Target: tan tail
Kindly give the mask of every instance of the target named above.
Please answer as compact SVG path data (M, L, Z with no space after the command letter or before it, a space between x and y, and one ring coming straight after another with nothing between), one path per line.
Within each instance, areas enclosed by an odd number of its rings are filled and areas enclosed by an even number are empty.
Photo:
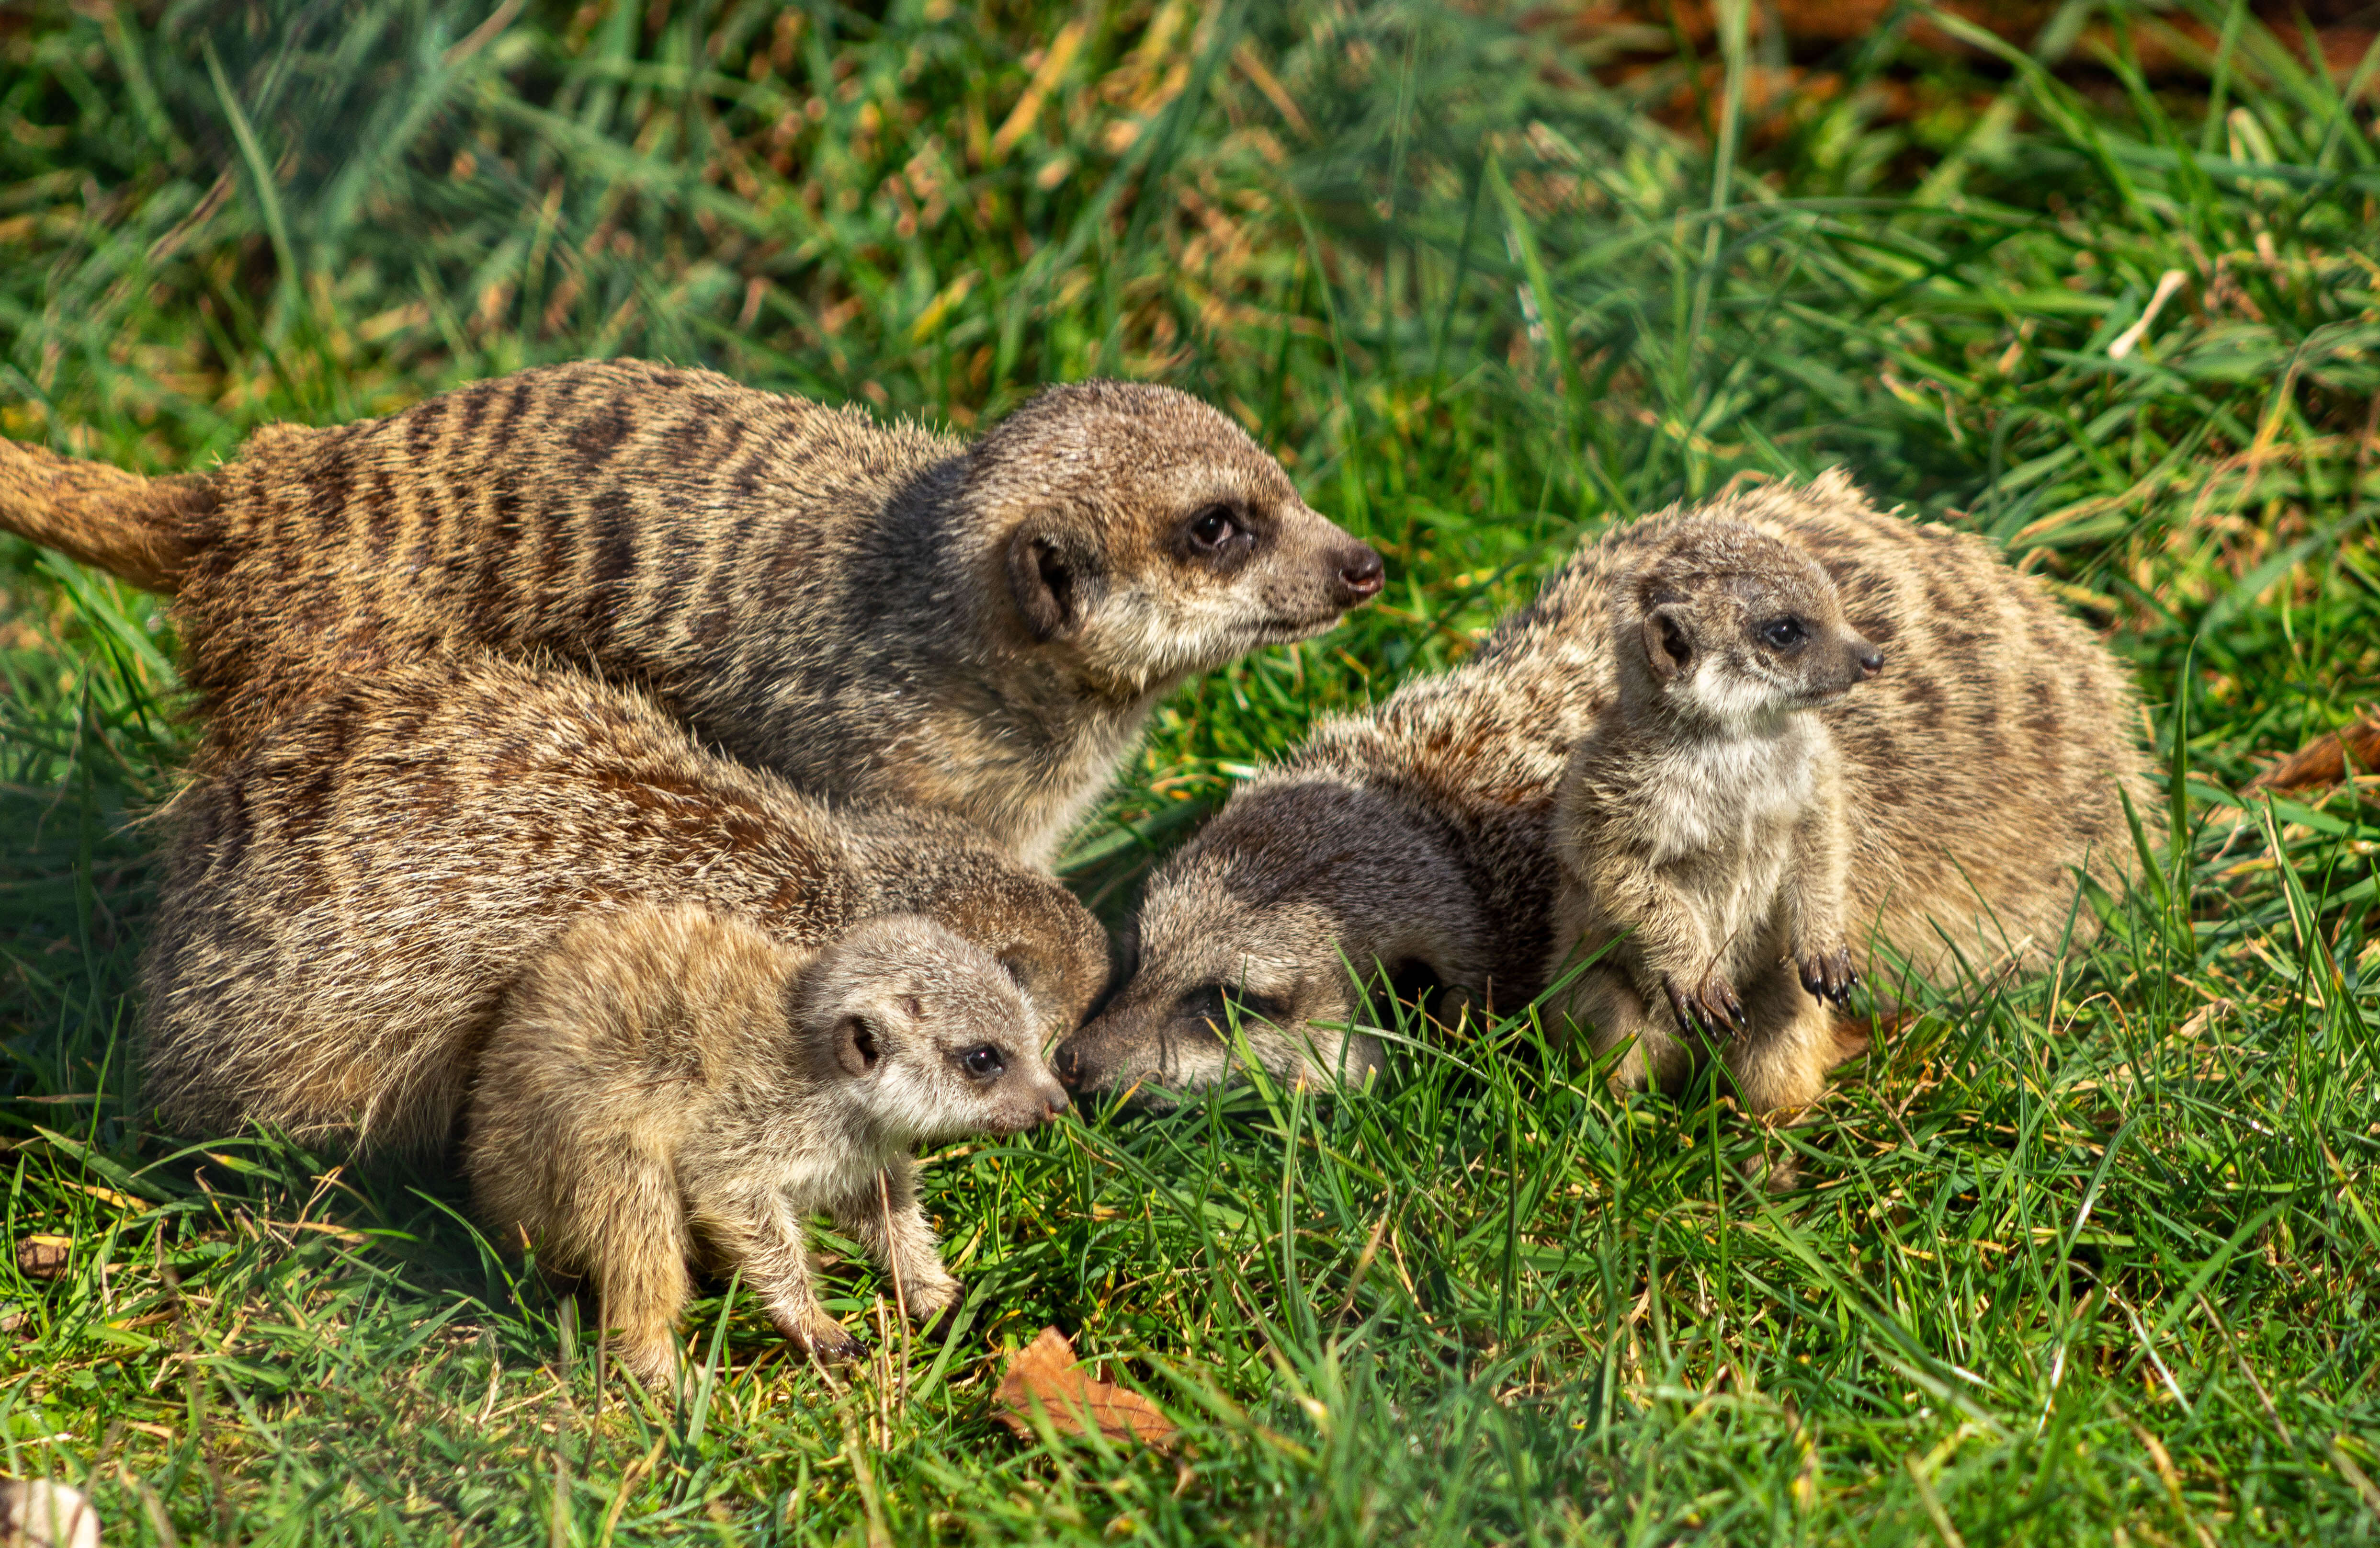
M148 479L103 463L64 457L36 446L0 438L0 526L149 590L171 594L203 538L203 522L214 505L211 478L202 474Z

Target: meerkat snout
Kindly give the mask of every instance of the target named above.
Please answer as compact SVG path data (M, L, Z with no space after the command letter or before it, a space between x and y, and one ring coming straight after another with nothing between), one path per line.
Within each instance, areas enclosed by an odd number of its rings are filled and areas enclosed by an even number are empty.
M1385 564L1379 555L1366 545L1356 544L1340 554L1338 578L1341 604L1351 607L1369 599L1380 591L1385 584Z

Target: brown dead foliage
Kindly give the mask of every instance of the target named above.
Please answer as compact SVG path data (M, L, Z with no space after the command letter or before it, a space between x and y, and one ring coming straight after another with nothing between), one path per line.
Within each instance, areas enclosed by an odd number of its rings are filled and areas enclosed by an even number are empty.
M2250 780L2244 789L2292 790L2312 786L2335 784L2346 777L2348 758L2351 757L2357 769L2367 772L2380 769L2380 709L2366 709L2357 722L2340 732L2326 734L2277 762L2272 768Z
M1084 1434L1091 1426L1111 1440L1137 1440L1161 1450L1170 1450L1177 1429L1147 1397L1090 1376L1080 1365L1069 1338L1053 1326L1044 1328L1035 1340L1012 1357L996 1396L996 1417L1023 1439L1036 1434L1034 1411L1045 1413L1052 1428L1062 1434Z

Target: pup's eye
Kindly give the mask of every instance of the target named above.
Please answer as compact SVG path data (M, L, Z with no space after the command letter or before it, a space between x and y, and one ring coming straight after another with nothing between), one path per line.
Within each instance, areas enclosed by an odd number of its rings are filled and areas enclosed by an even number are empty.
M965 1052L960 1057L961 1066L970 1077L984 1080L993 1079L1004 1072L1005 1066L1004 1060L999 1050L990 1045L983 1045Z
M1241 530L1239 522L1229 506L1216 506L1206 508L1192 518L1185 530L1193 547L1202 552L1212 552L1220 549Z
M1760 632L1762 639L1772 648L1782 650L1790 649L1803 642L1806 638L1806 631L1799 621L1790 617L1773 621L1763 627Z

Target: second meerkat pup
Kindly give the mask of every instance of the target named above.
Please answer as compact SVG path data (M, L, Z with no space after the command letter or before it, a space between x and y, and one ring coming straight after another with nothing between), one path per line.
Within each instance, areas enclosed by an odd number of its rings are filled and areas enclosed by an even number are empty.
M1109 945L1100 926L1062 884L945 811L828 806L771 774L710 753L640 693L572 674L484 659L412 664L327 691L255 739L243 756L212 763L164 814L173 831L166 881L142 963L145 1096L177 1130L220 1133L264 1121L307 1140L418 1151L444 1144L462 1108L466 1073L509 981L565 930L639 908L695 905L746 920L789 946L817 948L874 916L920 913L990 951L1021 989L1041 1035L1070 1031L1107 981Z
M1026 860L1045 862L1112 775L1155 702L1183 680L1257 648L1318 634L1382 589L1381 557L1307 506L1281 468L1232 422L1196 398L1157 385L1093 382L1048 388L973 444L741 385L722 375L631 360L545 367L458 388L383 418L329 428L269 426L216 471L147 481L0 440L0 524L175 594L188 679L234 748L330 678L462 646L579 664L647 689L707 741L822 795L934 806L969 818Z
M539 957L506 996L472 1092L465 1155L478 1212L504 1247L533 1244L541 1266L593 1278L619 1359L650 1388L667 1389L678 1368L674 1329L694 1291L690 1266L738 1272L786 1339L825 1359L856 1359L865 1348L820 1306L806 1239L808 1216L824 1212L885 1270L906 1313L926 1320L954 1303L958 1291L917 1201L910 1152L920 1143L1025 1130L1066 1108L1015 987L988 952L921 917L872 920L813 953L788 947L745 923L701 908L642 909L584 922Z
M1852 845L1841 762L1819 712L1883 668L1883 653L1849 623L1836 583L1800 546L1736 521L1684 518L1611 584L1611 644L1615 693L1572 758L1554 813L1555 851L1563 875L1553 915L1558 949L1602 953L1567 995L1570 1015L1590 1025L1598 1052L1632 1043L1617 1075L1627 1084L1676 1083L1693 1062L1693 1032L1730 1037L1723 1054L1743 1104L1754 1112L1801 1105L1817 1096L1834 1049L1825 1001L1840 1002L1854 982L1846 870Z

